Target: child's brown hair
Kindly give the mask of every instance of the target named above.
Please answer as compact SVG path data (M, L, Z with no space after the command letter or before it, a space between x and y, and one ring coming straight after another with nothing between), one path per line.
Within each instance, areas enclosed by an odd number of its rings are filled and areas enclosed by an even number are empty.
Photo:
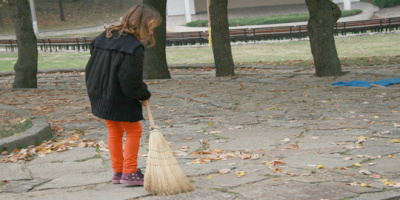
M160 24L162 19L159 13L154 9L146 5L139 4L133 7L127 12L124 15L121 19L121 23L118 25L112 25L107 28L107 37L110 38L112 37L112 31L119 31L119 36L128 34L132 34L136 36L141 42L145 43L149 43L149 47L153 46L155 45L155 41L153 33L153 30Z

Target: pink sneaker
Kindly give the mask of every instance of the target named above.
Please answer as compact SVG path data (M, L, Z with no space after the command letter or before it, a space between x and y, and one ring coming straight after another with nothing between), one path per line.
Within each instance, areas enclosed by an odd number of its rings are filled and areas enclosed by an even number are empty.
M121 178L120 183L124 184L135 185L143 185L144 181L144 176L140 169L138 169L136 173L123 173Z
M120 180L122 176L122 172L117 172L119 173L114 173L112 180L112 183L115 184L120 184Z

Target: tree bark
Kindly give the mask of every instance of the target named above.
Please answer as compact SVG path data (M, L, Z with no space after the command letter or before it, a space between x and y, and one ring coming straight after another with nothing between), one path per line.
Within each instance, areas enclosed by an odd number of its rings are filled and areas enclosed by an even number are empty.
M37 88L37 74L38 58L37 41L33 29L29 4L28 0L9 0L9 4L12 11L12 20L14 24L17 41L18 53L18 59L14 67L16 73L13 85L13 88Z
M216 70L216 77L227 76L234 76L234 64L232 56L230 41L229 29L228 18L228 12L227 8L228 4L228 0L210 0L210 9L211 27L212 47L213 51Z
M63 0L58 0L59 4L60 15L60 19L61 21L65 21L65 18L63 6Z
M312 54L314 59L314 63L316 71L316 76L320 77L327 76L339 76L343 74L342 71L335 44L334 35L334 28L335 24L340 17L341 16L341 12L338 6L330 0L306 0L306 4L308 8L310 15L307 28L308 34L310 39L310 43Z
M3 4L2 6L0 2L0 27L4 28L4 23L2 11L2 8Z
M160 13L162 20L161 24L154 30L154 36L156 41L156 45L152 47L145 50L144 71L143 73L144 79L169 79L171 78L167 63L166 56L165 45L166 47L166 6L167 0L143 0L143 3L152 7L156 9Z

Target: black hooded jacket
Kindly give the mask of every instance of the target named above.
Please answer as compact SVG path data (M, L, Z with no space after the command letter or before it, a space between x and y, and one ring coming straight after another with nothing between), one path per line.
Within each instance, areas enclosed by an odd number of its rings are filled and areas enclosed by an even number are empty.
M92 113L97 117L108 120L117 121L135 122L143 119L142 107L140 101L149 99L151 95L147 88L147 86L143 81L143 73L144 45L132 34L123 35L118 38L120 32L114 32L112 38L106 38L106 31L94 39L90 46L90 50L91 56L86 67L86 85L88 94L92 108Z

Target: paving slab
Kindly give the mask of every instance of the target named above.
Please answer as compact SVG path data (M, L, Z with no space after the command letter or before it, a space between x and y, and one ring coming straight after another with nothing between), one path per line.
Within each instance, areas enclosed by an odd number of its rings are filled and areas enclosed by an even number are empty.
M33 178L30 174L28 170L26 168L25 164L15 163L6 163L0 162L0 180L30 180Z
M244 199L275 199L279 200L294 199L302 200L317 199L341 199L350 196L356 195L357 194L342 189L342 183L326 182L328 183L315 184L288 182L275 181L275 182L268 180L250 184L230 190L233 192L239 193Z
M35 165L28 166L27 168L35 177L45 179L52 179L60 177L60 175L67 175L80 174L92 172L103 172L107 170L103 165L103 160L99 158L95 159L91 159L86 161L80 162L64 162L58 163L60 162L50 163L42 163Z
M3 186L4 187L0 187L0 193L22 193L30 191L35 187L42 184L47 182L51 180L40 179L36 179L34 180L29 180L15 181L11 181Z
M237 198L237 195L225 192L221 192L213 190L197 189L194 191L189 193L183 194L167 197L156 197L158 196L144 197L140 199L149 200L185 200L189 199L194 200L204 200L205 198L209 199L222 200L233 200Z
M293 139L298 136L302 133L303 129L239 129L237 130L223 130L222 133L217 134L221 136L227 138L226 142L213 144L213 148L228 150L233 150L233 151L237 150L248 149L256 150L260 149L271 150L276 148L280 144L285 144L284 140L287 138L294 140Z
M68 155L62 152L57 152L49 154L48 154L44 157L39 157L35 159L28 163L26 164L29 166L44 163L55 163L60 162L58 163L69 162L75 162L77 161L91 158L96 155L96 149L91 147L87 148L83 148L75 147L68 151Z
M110 182L110 181L112 177L112 170L105 172L93 172L79 173L69 174L55 178L52 180L35 188L34 190L40 190L59 189L75 187L104 183Z

